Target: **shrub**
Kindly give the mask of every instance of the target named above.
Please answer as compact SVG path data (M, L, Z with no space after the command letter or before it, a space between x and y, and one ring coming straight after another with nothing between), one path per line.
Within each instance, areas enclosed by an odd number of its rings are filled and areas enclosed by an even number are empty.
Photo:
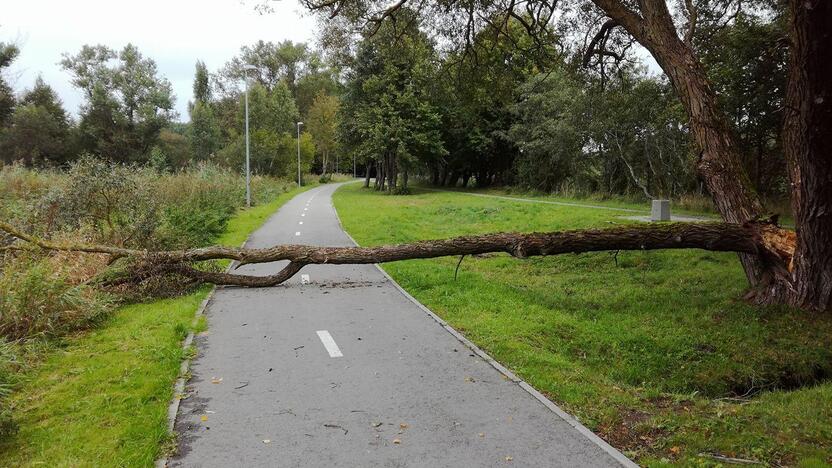
M156 176L154 171L148 169L142 170L134 167L112 164L85 154L70 168L66 185L50 192L43 201L44 205L50 205L58 208L59 215L58 228L67 229L90 227L93 232L96 241L123 246L138 247L146 247L158 224L158 203L152 193L152 185L142 182Z

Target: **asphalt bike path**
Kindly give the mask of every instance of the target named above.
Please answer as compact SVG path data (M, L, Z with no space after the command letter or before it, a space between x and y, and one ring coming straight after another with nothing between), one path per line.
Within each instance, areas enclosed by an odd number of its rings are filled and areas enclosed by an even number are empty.
M271 288L218 288L205 310L209 329L195 338L197 353L176 420L178 450L167 466L200 467L485 467L496 466L557 467L634 465L512 374L502 371L482 352L468 344L403 291L374 265L309 265L283 285ZM341 227L331 199L337 184L329 184L301 193L287 203L248 239L248 248L291 243L334 246L355 245ZM266 275L276 272L285 262L240 267L239 273Z

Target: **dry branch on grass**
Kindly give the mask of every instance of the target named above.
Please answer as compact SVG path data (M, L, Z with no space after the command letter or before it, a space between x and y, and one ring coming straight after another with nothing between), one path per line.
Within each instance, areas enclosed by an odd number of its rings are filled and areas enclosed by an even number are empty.
M216 246L176 251L153 251L92 244L72 244L52 242L18 230L0 221L0 229L32 247L58 251L71 251L109 255L114 258L130 257L140 267L132 279L140 281L150 277L167 274L177 274L205 283L251 287L264 287L282 284L308 264L370 264L404 260L503 252L518 258L611 250L646 250L695 248L714 251L728 251L754 254L786 273L789 269L795 243L794 233L778 227L774 221L756 221L743 224L720 223L678 223L625 226L607 229L572 230L541 233L499 233L372 247L324 247L301 245L280 245L259 249ZM257 276L201 270L193 267L194 262L219 259L235 260L241 265L289 260L288 264L275 275Z

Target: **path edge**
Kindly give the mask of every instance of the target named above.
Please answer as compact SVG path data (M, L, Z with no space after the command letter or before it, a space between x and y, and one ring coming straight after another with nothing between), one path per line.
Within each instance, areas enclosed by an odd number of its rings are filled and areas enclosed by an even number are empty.
M446 331L484 360L496 370L532 396L594 444L600 448L623 466L630 468L638 468L639 466L623 454L558 406L544 395L497 361L455 329L444 320L420 302L395 281L378 263L374 265L403 296L415 305L436 322ZM334 195L340 186L333 191L333 197L330 197L330 204L338 222L340 228L355 246L360 246L344 227L334 203Z

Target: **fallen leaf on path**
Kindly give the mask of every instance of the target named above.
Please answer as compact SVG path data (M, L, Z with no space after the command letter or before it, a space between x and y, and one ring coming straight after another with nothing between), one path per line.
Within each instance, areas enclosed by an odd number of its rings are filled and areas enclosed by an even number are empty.
M513 459L513 457L511 456L506 456L505 459L506 462L511 462Z
M264 445L265 444L268 444L272 441L268 439L264 439L266 440L263 440Z
M393 440L393 444L401 444L401 440L397 438Z
M400 423L400 429L406 429L410 426L406 423Z
M477 435L481 438L484 438L485 437L485 433L481 432Z
M383 424L380 422L375 422L371 424L373 425L371 426L375 427L379 427Z
M208 420L208 416L206 415L202 415L200 419L204 422Z
M211 382L213 384L218 384L222 382L223 378L219 377L212 377Z

